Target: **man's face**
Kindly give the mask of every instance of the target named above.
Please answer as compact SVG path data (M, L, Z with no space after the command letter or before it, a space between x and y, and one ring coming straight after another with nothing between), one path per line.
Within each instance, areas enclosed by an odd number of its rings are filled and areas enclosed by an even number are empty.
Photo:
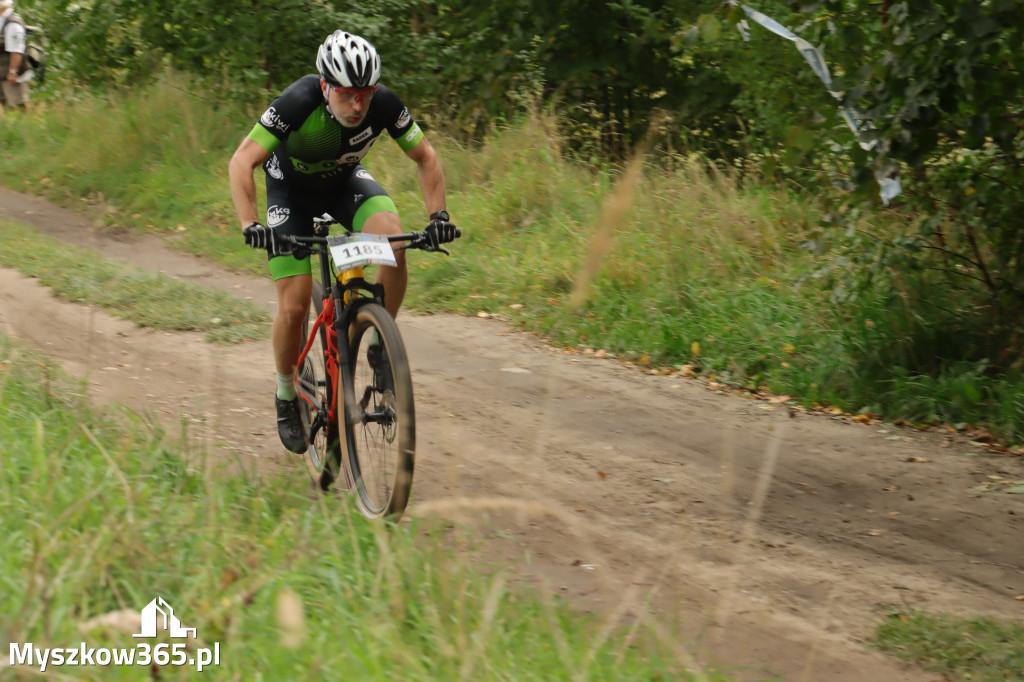
M331 112L341 125L351 128L357 127L363 122L371 100L376 91L376 86L364 89L351 89L332 86L321 78L321 88L326 95L328 104Z

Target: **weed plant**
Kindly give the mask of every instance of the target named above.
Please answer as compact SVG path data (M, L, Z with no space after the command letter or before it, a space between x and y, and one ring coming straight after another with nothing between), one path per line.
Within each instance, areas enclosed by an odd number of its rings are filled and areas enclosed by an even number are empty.
M24 275L38 278L39 282L51 288L56 296L67 301L97 305L114 315L131 320L140 326L171 331L203 331L209 341L225 343L262 338L269 335L270 317L263 309L239 298L99 256L91 250L68 245L38 234L30 225L0 220L0 226L6 238L5 247L0 253L0 265L18 269Z
M126 414L96 415L82 404L81 391L38 358L15 358L5 341L0 380L0 527L8 541L0 562L0 630L7 640L72 645L85 636L76 627L106 613L136 610L160 593L209 641L223 642L225 679L467 679L681 679L678 661L657 637L602 642L593 623L505 589L500 576L481 576L443 550L422 550L408 528L387 531L355 519L334 501L308 498L305 487L286 477L222 476L198 453L178 451L144 419ZM822 249L816 200L719 171L697 157L670 156L644 164L636 188L623 192L625 172L572 162L545 114L491 131L470 150L432 130L446 170L451 212L465 234L446 259L412 254L409 302L421 311L495 315L567 346L600 348L643 365L689 366L727 383L913 420L985 423L1016 439L1024 423L1024 387L979 361L946 363L928 372L907 353L922 349L909 333L935 324L928 301L894 300L880 294L840 298L815 275L825 267L841 272L843 255ZM189 95L190 84L170 76L171 83L105 96L67 96L0 119L0 183L44 195L114 226L159 231L179 247L252 273L266 273L265 260L241 244L227 186L226 161L258 116ZM413 167L394 146L382 139L366 164L395 198L408 229L426 222ZM921 661L946 647L934 622L923 627ZM89 631L91 644L126 645L124 633ZM946 341L936 335L927 356L943 358ZM1012 653L999 657L1001 671L1016 665ZM592 252L600 256L593 272L587 269ZM96 679L118 679L106 669Z
M650 367L692 367L722 383L794 396L806 405L833 404L846 410L930 423L986 425L1010 442L1019 440L1024 423L1023 383L973 351L984 334L945 334L941 311L959 305L944 287L909 281L906 290L928 295L894 296L869 287L856 297L833 295L850 285L849 253L824 248L821 200L713 167L700 157L664 154L643 164L639 183L622 192L627 174L615 168L579 163L566 152L550 114L538 113L519 122L496 128L470 149L434 130L429 136L444 161L450 211L465 234L446 259L412 254L409 305L422 310L494 315L547 336L554 344L599 349ZM175 245L248 272L266 274L266 262L242 245L227 185L227 160L261 113L217 104L192 93L193 85L172 75L165 82L127 92L43 102L27 116L0 119L0 181L11 187L47 195L115 224L163 232ZM407 229L418 229L427 222L413 164L386 138L377 143L365 164L395 198ZM872 217L883 234L900 234L904 218L894 213ZM72 157L57 150L76 149Z
M6 544L0 562L0 640L40 648L135 648L140 627L139 611L158 595L171 604L184 627L195 627L202 646L220 645L220 666L200 673L189 667L165 667L162 673L174 679L264 680L636 680L669 679L710 681L729 679L699 671L687 672L677 643L640 627L620 630L519 589L512 591L504 574L484 575L439 539L425 544L417 524L389 527L357 517L342 498L311 494L307 476L255 475L238 461L223 470L223 457L211 458L166 434L142 417L125 412L101 413L87 407L82 385L61 375L57 368L0 337L0 531ZM97 667L50 667L48 673L89 680L136 680L151 673L144 665ZM17 678L34 678L39 668L21 664L7 670ZM7 646L0 654L0 668L9 663Z
M1024 628L1016 624L999 622L984 618L962 619L946 615L933 615L917 611L892 613L876 631L874 644L881 649L926 670L942 673L947 681L1006 682L1024 679Z

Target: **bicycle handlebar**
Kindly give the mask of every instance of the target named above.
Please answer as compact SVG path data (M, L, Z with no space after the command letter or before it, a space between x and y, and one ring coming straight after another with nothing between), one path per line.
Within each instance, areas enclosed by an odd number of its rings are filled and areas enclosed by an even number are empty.
M427 252L440 252L450 255L448 251L440 247L430 247L430 240L423 230L414 232L396 235L386 235L388 242L406 241L410 242L394 250L415 249L423 250ZM312 236L308 237L278 234L277 239L281 241L306 250L310 245L327 245L328 237ZM461 237L461 232L456 228L456 238Z

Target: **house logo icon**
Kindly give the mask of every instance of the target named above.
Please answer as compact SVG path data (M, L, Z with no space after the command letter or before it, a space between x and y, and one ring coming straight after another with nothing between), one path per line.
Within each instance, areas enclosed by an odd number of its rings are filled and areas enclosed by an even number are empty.
M190 632L193 639L197 639L196 628L184 628L178 618L174 616L173 609L162 597L157 597L141 610L141 625L142 633L132 635L137 638L147 638L156 637L159 630L167 631L168 635L173 638L187 638Z

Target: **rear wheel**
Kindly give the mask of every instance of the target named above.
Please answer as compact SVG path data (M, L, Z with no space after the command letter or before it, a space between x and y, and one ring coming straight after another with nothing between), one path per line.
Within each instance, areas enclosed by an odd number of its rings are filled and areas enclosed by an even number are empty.
M388 312L375 302L360 307L349 328L350 348L351 392L345 416L344 462L358 507L366 518L388 518L396 521L404 512L410 496L415 456L415 419L411 375L404 346L396 324Z
M334 391L333 383L327 370L328 352L328 328L322 326L299 371L300 415L308 443L307 453L305 458L307 469L312 479L317 482L322 490L327 490L339 474L341 465L341 449L338 424L336 420L332 422L328 420L328 412ZM311 309L303 326L302 339L308 339L309 331L323 308L323 286L314 279Z

